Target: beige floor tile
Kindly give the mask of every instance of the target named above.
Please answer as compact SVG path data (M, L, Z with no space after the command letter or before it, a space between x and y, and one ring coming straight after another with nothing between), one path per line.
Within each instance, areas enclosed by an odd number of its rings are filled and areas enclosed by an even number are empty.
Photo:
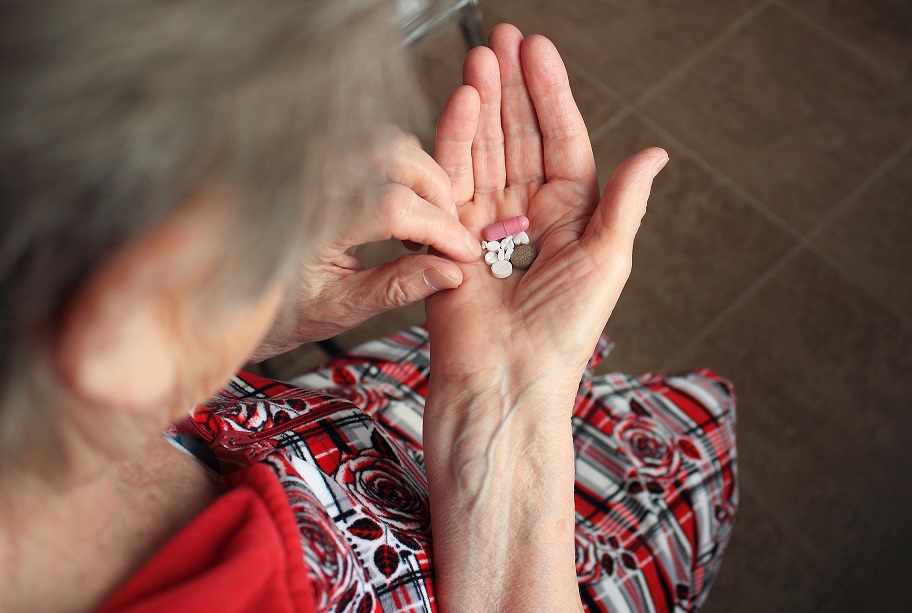
M744 30L720 46L645 105L644 112L796 228L805 232L840 202L907 139L912 130L912 100L894 84L775 5L759 14Z
M817 554L798 543L770 513L766 511L754 496L743 492L730 545L724 557L719 574L701 613L758 613L808 611L813 604L821 600L840 575Z
M881 69L898 81L912 84L912 3L905 0L786 0L787 3L867 56Z
M815 244L848 269L863 279L865 284L890 305L912 318L912 251L909 244L912 233L912 153L910 153L884 177L865 193L861 199L844 212L815 240Z
M571 2L548 0L482 0L482 8L491 7L497 16L516 24L526 32L544 34L554 41L560 51L630 101L657 83L754 5L757 0L665 0L661 2L631 2L627 0L575 0Z
M846 572L857 564L861 554L873 546L880 529L903 518L912 504L909 495L896 489L912 468L908 445L912 430L912 414L908 410L908 399L912 393L912 330L904 329L897 319L807 251L792 261L714 331L704 342L674 365L706 364L733 380L739 400L739 446L742 468L751 475L753 487L780 510L783 516L827 557L828 564Z
M692 160L659 137L635 117L631 117L603 136L595 145L602 186L622 159L651 144L667 147L671 161L655 180L648 211L637 237L632 275L605 330L617 343L617 348L599 368L599 372L618 370L630 372L655 371L789 249L795 241L769 222L731 191L701 170Z

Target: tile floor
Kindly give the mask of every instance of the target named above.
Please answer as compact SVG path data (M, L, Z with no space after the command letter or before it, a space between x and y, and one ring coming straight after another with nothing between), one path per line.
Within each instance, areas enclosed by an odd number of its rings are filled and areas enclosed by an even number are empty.
M552 38L567 61L576 96L590 131L603 183L622 158L649 144L666 147L672 160L657 181L637 244L632 278L606 331L619 343L604 369L634 372L708 366L733 379L738 391L742 502L734 538L705 611L909 611L908 579L912 566L912 277L912 2L902 0L480 0L486 27L505 20ZM465 46L456 27L450 23L415 46L429 95L437 109L459 81ZM346 348L423 319L421 305L376 319L335 340ZM273 364L280 375L294 374L326 358L317 346L307 346ZM361 252L372 263L404 253L398 245L382 242Z

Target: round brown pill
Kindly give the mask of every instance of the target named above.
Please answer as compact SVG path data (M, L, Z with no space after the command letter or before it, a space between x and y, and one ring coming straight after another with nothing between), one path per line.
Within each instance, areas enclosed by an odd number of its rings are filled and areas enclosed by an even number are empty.
M537 257L537 250L530 244L523 244L521 245L516 245L510 260L514 267L520 269L528 269Z

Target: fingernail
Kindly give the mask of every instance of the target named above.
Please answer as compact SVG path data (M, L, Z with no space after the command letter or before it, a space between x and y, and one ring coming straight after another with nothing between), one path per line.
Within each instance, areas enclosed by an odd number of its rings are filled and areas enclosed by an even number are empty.
M439 270L435 268L430 268L423 271L423 276L426 283L435 290L453 289L457 287L458 283L444 274Z
M663 169L666 166L670 159L669 157L666 157L656 162L653 171L654 172L653 177L657 176Z
M467 233L466 236L467 237L466 242L469 248L469 252L475 257L481 256L482 252L481 242L476 238L470 234Z

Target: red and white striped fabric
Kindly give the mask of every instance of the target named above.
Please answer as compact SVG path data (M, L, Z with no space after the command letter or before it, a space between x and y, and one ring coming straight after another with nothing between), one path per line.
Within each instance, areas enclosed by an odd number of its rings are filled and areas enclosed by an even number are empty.
M430 360L427 330L417 327L367 344L288 384L240 373L224 391L167 434L217 471L227 472L257 461L271 465L281 480L298 523L303 554L314 581L320 611L435 611L429 508L421 436ZM573 419L576 454L576 522L577 570L583 603L589 611L693 611L702 603L716 574L732 528L737 501L734 394L730 383L709 371L637 376L614 374L596 377L587 369L577 397ZM612 346L603 338L589 366L593 369Z

